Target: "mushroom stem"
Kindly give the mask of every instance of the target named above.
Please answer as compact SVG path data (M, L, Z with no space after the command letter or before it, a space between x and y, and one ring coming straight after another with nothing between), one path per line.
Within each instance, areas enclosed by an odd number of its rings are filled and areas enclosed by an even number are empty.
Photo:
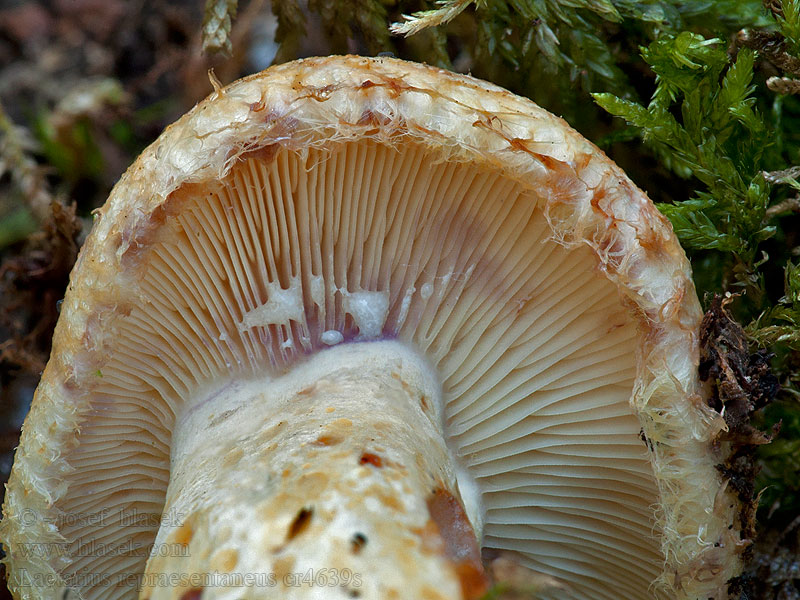
M417 353L398 342L342 344L311 357L280 378L234 381L208 394L178 417L174 435L170 482L161 526L147 565L140 598L182 598L191 589L203 589L202 599L229 597L246 598L278 597L325 598L334 593L330 587L345 588L353 598L476 598L486 587L476 534L461 504L453 459L445 444L441 411L441 388L433 371Z

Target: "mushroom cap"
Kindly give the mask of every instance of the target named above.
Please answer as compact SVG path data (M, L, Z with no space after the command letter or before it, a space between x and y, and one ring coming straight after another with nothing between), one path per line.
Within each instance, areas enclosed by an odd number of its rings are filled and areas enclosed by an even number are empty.
M725 582L741 570L736 500L715 468L722 459L712 441L726 425L706 403L697 375L700 310L687 261L667 221L614 163L563 121L527 100L474 78L391 58L327 57L282 64L217 90L164 132L125 173L102 209L75 266L54 338L53 350L23 430L7 491L0 537L6 548L11 590L22 599L58 594L78 572L141 574L148 552L117 554L112 549L130 541L146 549L154 538L169 477L170 426L197 389L221 378L264 371L280 375L312 352L339 342L397 338L417 347L441 376L448 443L479 491L480 506L470 508L484 547L514 552L524 565L566 583L558 598L725 597ZM85 598L134 597L136 589L89 584L83 586ZM156 517L115 529L109 522L125 512ZM27 586L23 573L42 573L52 585L43 592ZM63 552L19 552L28 541ZM93 540L107 550L81 554L80 547Z

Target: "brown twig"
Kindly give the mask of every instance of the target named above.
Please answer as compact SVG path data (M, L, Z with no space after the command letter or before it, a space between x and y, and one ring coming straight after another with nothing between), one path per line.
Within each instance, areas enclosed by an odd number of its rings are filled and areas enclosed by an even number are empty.
M773 32L745 29L738 32L737 41L739 45L756 50L764 58L770 61L780 70L791 75L800 76L800 59L790 54L788 50L788 45L783 35L777 32Z
M800 197L795 196L795 197L788 198L768 208L766 212L766 217L771 218L783 213L790 212L800 212Z
M768 183L775 184L782 184L787 183L787 180L794 179L800 177L800 165L796 166L793 166L783 170L773 171L762 171L762 175Z
M793 95L800 94L800 79L796 79L785 77L776 77L774 76L767 79L766 84L769 89L774 92L785 95Z
M763 0L763 4L765 8L771 12L775 17L782 18L784 14L783 9L783 5L782 0Z

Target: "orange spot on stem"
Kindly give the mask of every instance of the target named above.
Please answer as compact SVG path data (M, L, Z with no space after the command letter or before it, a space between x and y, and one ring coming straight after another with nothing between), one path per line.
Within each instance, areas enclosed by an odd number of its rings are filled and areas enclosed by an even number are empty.
M342 440L336 436L328 435L321 435L314 443L315 445L322 446L329 446L337 444Z
M460 501L444 488L438 488L426 499L431 520L435 523L445 547L445 553L452 563L460 581L464 600L477 600L485 594L489 586L489 580L484 570L474 530Z
M377 468L381 468L383 466L383 462L380 456L372 453L366 453L366 452L361 455L359 462L361 465L370 464Z

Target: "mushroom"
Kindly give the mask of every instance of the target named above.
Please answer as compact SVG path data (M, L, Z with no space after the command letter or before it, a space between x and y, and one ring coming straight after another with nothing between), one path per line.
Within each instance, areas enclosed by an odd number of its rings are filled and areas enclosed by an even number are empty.
M176 598L477 598L488 586L481 558L496 551L559 585L550 597L613 599L726 597L726 582L741 571L738 501L716 468L725 449L714 442L725 421L707 405L697 374L700 312L687 261L668 223L616 165L562 121L525 99L470 77L390 58L328 57L286 63L217 90L158 137L123 176L98 216L72 274L48 363L25 425L7 490L1 531L12 592L19 598L149 599Z

